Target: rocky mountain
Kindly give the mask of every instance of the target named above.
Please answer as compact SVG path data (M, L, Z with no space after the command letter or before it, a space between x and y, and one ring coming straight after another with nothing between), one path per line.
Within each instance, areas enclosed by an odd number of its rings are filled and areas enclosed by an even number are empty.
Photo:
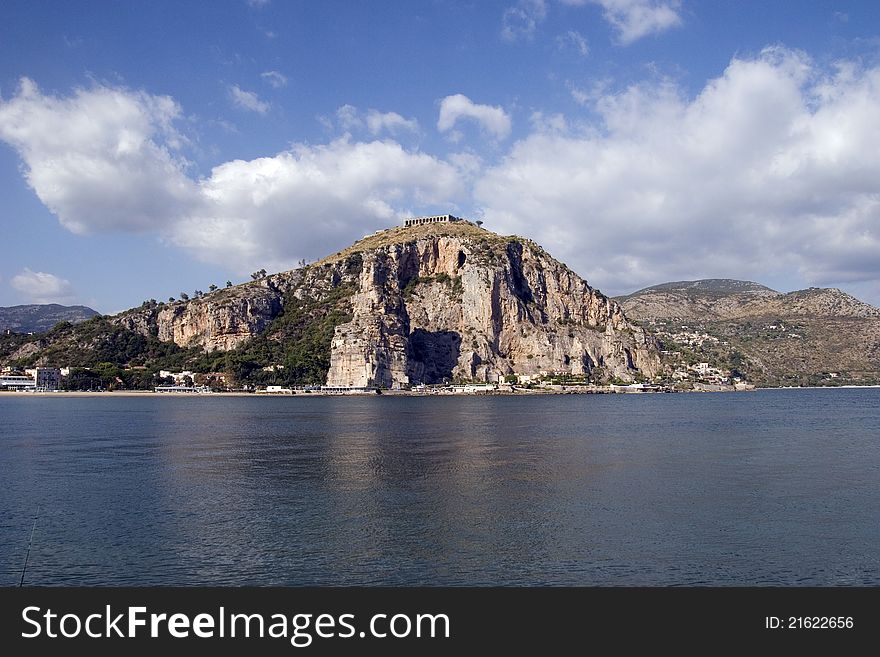
M32 333L45 332L60 322L67 322L76 323L84 321L99 314L97 311L85 306L65 306L57 304L33 304L7 307L0 307L0 331L10 330L19 333Z
M754 382L764 385L815 385L880 383L880 310L835 288L811 288L783 294L753 282L711 279L670 283L650 287L618 299L628 316L656 333L665 346L666 360L707 361L738 371Z
M337 327L332 343L329 385L384 385L451 380L496 381L499 375L556 371L631 379L636 372L652 377L658 370L659 356L651 337L626 320L620 306L594 289L532 241L516 238L504 238L466 222L391 229L357 243L347 251L361 254L363 261L352 303L352 320ZM332 257L319 264L332 267Z
M754 282L725 279L705 279L694 281L671 282L649 287L626 296L616 298L630 318L638 320L718 320L777 315L783 316L854 317L880 317L880 310L835 288L811 288L788 293L781 293Z
M378 232L318 262L241 285L219 289L194 299L166 303L150 302L88 327L89 337L73 326L39 343L0 345L0 359L34 362L74 357L90 362L112 350L106 345L124 345L129 362L154 368L172 363L204 371L230 371L240 380L283 383L318 382L342 386L391 386L448 381L498 381L498 376L556 371L585 375L596 381L653 377L661 368L657 343L647 332L627 320L619 304L600 293L530 240L497 235L466 221L394 228Z
M615 298L623 305L628 316L638 320L657 320L661 319L676 320L720 319L739 316L749 308L759 308L766 299L780 294L757 283L727 279L706 279L704 280L671 282L645 288L629 295Z

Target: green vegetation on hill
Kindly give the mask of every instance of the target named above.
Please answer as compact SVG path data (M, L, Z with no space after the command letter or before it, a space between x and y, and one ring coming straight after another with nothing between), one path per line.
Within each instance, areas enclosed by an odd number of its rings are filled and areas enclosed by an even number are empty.
M880 311L837 289L812 288L788 293L778 293L755 283L722 279L662 284L619 298L626 314L656 334L662 344L665 362L674 370L703 361L761 386L863 385L880 383Z
M150 363L168 363L181 359L185 351L171 343L163 342L152 336L147 337L114 324L107 317L97 316L78 324L63 322L58 324L46 333L32 336L8 336L0 345L0 358L8 359L22 346L29 343L35 344L39 350L22 358L12 360L11 364L21 366L32 366L38 362L58 364L72 364L79 367L94 367L101 363L111 363L117 365L141 366Z
M238 384L261 385L273 384L282 385L323 384L330 366L331 343L336 326L351 320L350 296L355 292L353 285L344 284L335 287L321 297L307 296L299 299L293 292L285 302L283 313L272 322L266 330L234 350L204 354L191 365L194 371L231 373Z
M354 291L353 284L342 284L317 297L305 295L300 299L292 292L286 300L283 313L263 332L232 351L206 353L200 348L184 348L122 327L103 316L95 317L80 324L60 323L47 332L35 335L13 334L0 336L0 362L19 367L30 367L39 363L71 367L71 375L65 379L64 388L79 390L150 389L159 383L157 376L159 370L189 370L200 373L221 372L231 375L235 385L296 384L323 384L330 364L330 348L335 327L350 320L350 298Z

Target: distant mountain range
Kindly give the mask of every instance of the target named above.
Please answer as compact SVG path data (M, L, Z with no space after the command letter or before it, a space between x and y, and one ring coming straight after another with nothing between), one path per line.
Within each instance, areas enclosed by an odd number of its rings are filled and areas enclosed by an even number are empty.
M777 315L783 316L880 318L880 310L835 288L811 288L788 293L781 293L754 282L728 279L705 279L703 280L673 282L652 286L618 298L629 318L644 321L668 320L699 321L731 319Z
M47 331L60 322L78 323L100 314L91 308L84 306L65 306L57 304L32 304L7 307L0 307L0 331L10 330L20 333L35 333Z
M811 288L783 294L755 282L726 279L706 279L663 283L617 298L627 316L653 331L662 342L666 361L702 361L737 370L750 380L762 385L823 385L880 383L880 310L835 288Z

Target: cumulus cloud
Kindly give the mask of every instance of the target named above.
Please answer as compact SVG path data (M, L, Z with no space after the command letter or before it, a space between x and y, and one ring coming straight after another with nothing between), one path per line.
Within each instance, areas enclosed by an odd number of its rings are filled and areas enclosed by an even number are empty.
M652 80L616 90L604 83L581 94L585 108L566 116L537 110L531 116L530 134L489 164L464 146L445 160L405 148L392 139L359 141L348 134L326 144L297 144L270 157L225 162L201 178L190 174L181 153L187 141L173 128L182 111L173 100L136 91L96 86L61 97L43 94L27 79L13 97L0 100L0 138L19 152L28 184L68 229L79 232L153 230L168 242L243 273L262 267L278 269L321 256L406 214L454 204L472 206L493 230L532 236L606 292L618 293L666 280L721 276L757 280L782 287L809 284L870 288L880 281L880 95L880 69L842 61L832 68L820 66L801 53L776 47L752 57L734 58L723 72L693 95L671 80ZM448 135L465 119L476 120L487 133L499 139L510 134L510 119L501 108L476 104L460 94L442 100L437 128ZM371 115L377 133L401 122L391 112L370 114L349 106L336 116L369 135Z
M372 109L368 111L366 118L366 124L369 130L373 135L377 135L384 131L394 134L402 132L411 132L416 133L420 130L417 119L407 119L395 112L387 112L383 113Z
M228 89L230 99L234 105L240 109L255 112L259 114L266 114L270 108L269 104L261 100L257 94L253 92L243 90L237 85L230 85Z
M349 103L338 108L336 112L336 125L344 131L352 132L366 129L371 135L376 136L384 132L396 136L406 133L419 133L419 122L414 118L408 119L395 112L381 112L374 109L370 109L364 112ZM325 118L323 122L331 132L334 128L333 122Z
M209 176L199 179L187 174L187 164L171 147L187 143L172 127L181 110L171 99L129 90L100 87L76 91L68 98L43 95L30 80L24 80L16 96L0 102L0 138L20 152L29 184L65 227L75 232L156 231L165 241L191 250L198 258L224 264L240 272L291 266L300 258L317 258L412 211L427 210L465 194L458 167L422 153L408 151L394 141L353 142L348 136L324 145L298 144L273 156L248 161L236 160L215 167ZM384 127L396 121L385 116L378 123Z
M262 79L276 89L285 87L288 83L288 77L277 71L272 70L263 72L260 75Z
M664 31L683 24L679 12L680 0L561 0L565 4L572 5L599 4L603 9L603 16L618 31L618 39L622 45L628 45L646 36Z
M448 132L452 130L460 119L473 119L488 133L496 139L505 139L511 132L511 120L508 114L500 107L473 103L466 95L456 94L442 98L437 126L439 132Z
M64 226L77 234L110 230L136 231L151 230L168 224L195 203L194 188L183 172L186 162L177 154L184 140L172 125L180 115L180 107L169 97L98 86L90 89L76 89L71 97L63 98L42 94L34 82L24 77L15 97L0 100L0 139L14 147L23 159L26 181L44 204L57 215Z
M35 272L26 268L10 280L10 285L27 298L29 302L41 304L48 303L58 303L63 304L72 302L76 297L71 283L67 280L46 272Z
M690 98L671 81L636 84L616 94L604 93L592 100L602 124L584 128L546 129L539 122L533 135L515 144L506 158L477 181L475 192L489 226L534 236L595 283L616 293L665 280L718 276L827 285L880 279L880 122L880 68L865 69L842 63L831 71L822 70L801 53L772 47L753 58L734 58L721 76L708 82L696 97Z
M330 253L356 238L397 221L407 209L447 203L463 192L459 174L453 166L428 155L409 152L393 141L353 142L346 137L325 145L313 146L301 144L275 156L247 161L232 161L216 167L208 178L199 181L204 203L198 212L176 226L171 236L173 242L220 261L226 260L274 269L288 267L301 257L312 258Z

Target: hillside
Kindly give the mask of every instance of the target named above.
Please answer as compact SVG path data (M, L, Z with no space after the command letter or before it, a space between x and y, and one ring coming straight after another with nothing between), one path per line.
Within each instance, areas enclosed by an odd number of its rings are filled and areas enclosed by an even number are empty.
M98 312L85 306L66 306L55 304L33 304L7 307L0 307L0 331L10 330L19 333L35 333L47 331L60 322L67 322L76 323L84 321L99 314Z
M150 302L82 329L70 325L35 339L0 342L0 359L18 364L51 363L62 365L109 362L120 368L134 364L154 372L169 363L202 372L225 372L239 384L298 383L327 383L331 385L392 387L448 381L493 381L514 373L565 372L596 381L653 377L659 370L659 353L654 339L626 319L619 305L596 290L530 240L492 233L467 222L392 228L370 236L316 263L182 301ZM124 354L111 348L125 344Z
M653 286L618 299L629 317L655 332L663 344L667 363L709 362L738 372L759 385L827 385L880 383L880 310L835 288L811 288L783 294L750 281L712 280L686 281Z

